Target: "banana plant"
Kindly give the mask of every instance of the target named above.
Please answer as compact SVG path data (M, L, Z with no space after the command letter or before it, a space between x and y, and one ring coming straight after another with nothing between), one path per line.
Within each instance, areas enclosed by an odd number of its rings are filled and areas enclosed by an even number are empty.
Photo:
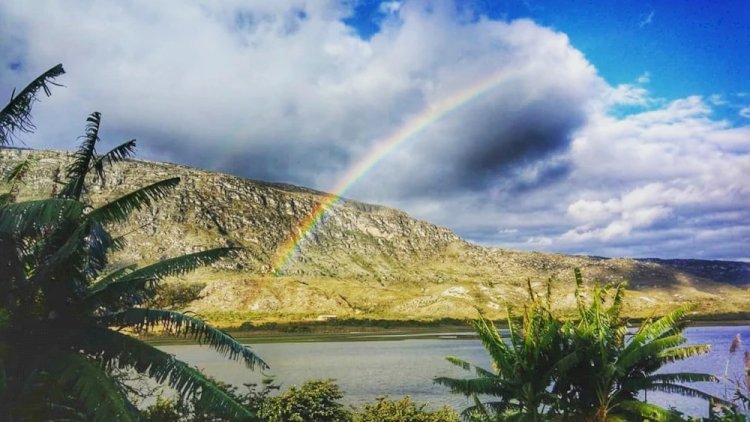
M447 357L449 362L466 370L473 370L475 377L467 379L441 377L434 379L436 383L449 387L452 392L473 398L474 404L463 411L464 417L485 420L541 421L546 419L546 413L554 411L557 398L549 389L561 371L574 364L577 357L562 335L570 324L562 321L551 313L551 281L547 282L547 294L544 299L537 298L528 281L529 304L525 307L520 327L514 320L512 311L508 309L508 335L503 336L493 323L480 315L479 319L473 322L473 326L490 357L493 365L492 370L479 367L456 357ZM491 396L494 400L487 402L480 402L480 396Z

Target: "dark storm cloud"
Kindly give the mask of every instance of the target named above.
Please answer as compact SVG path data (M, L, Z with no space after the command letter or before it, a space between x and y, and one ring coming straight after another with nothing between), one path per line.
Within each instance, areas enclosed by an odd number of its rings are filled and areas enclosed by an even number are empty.
M500 91L495 95L464 107L461 112L446 118L420 136L392 157L387 157L369 178L382 186L382 180L394 180L386 185L390 195L398 195L404 198L419 196L450 196L462 191L477 192L500 187L514 193L563 180L571 170L571 164L563 158L576 130L582 127L586 119L586 111L580 100L580 92L557 92L550 88L541 98L525 98ZM363 179L362 184L370 191L376 188ZM521 97L525 105L516 104Z

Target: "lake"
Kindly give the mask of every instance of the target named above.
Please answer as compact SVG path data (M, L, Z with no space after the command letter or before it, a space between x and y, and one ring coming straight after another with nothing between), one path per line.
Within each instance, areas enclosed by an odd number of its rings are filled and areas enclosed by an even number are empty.
M271 366L264 375L272 375L284 390L293 385L299 385L310 379L334 379L345 393L344 403L358 405L384 395L395 398L407 395L420 402L429 402L433 408L447 403L459 411L471 404L468 398L450 393L447 388L433 384L432 379L438 376L462 377L470 374L445 361L446 356L456 356L490 369L489 359L478 339L469 339L457 333L447 333L440 338L425 339L393 337L387 340L367 341L341 341L251 344L252 349ZM664 372L703 372L723 376L731 342L738 332L746 342L730 361L730 375L738 379L742 372L742 352L750 346L750 325L733 326L690 327L684 332L690 344L712 344L712 350L709 354L670 364ZM258 371L251 371L242 364L225 359L207 347L192 345L169 345L160 348L197 367L220 380L240 386L244 383L259 381L263 375ZM647 401L666 406L672 405L689 415L707 415L707 406L702 400L649 391ZM691 384L703 390L723 397L725 385L713 383Z

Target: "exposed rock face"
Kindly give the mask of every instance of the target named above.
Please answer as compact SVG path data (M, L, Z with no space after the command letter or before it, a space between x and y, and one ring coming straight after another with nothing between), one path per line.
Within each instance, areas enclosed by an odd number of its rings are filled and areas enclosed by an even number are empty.
M274 256L298 226L326 197L325 193L289 185L262 182L169 164L133 160L116 165L103 183L93 180L89 200L95 204L165 178L179 176L182 181L172 196L132 217L126 226L113 229L118 234L128 234L129 248L115 256L114 264L147 263L171 256L227 244L246 248L238 259L219 263L214 269L191 276L208 284L192 308L203 311L243 311L250 314L294 315L307 318L322 314L392 317L475 317L476 306L492 314L504 312L506 304L521 304L526 295L526 278L532 279L538 286L549 277L559 278L554 300L559 307L566 308L574 306L572 269L579 266L587 279L605 282L630 280L632 312L647 312L692 301L708 312L725 312L750 309L749 264L685 260L676 261L613 259L520 252L475 246L464 241L449 230L412 218L399 210L347 200L340 202L303 242L298 254L276 275L272 274ZM47 151L0 149L0 175L24 158L33 157L35 161L19 191L19 200L47 196L55 189L53 181L62 178L71 154Z

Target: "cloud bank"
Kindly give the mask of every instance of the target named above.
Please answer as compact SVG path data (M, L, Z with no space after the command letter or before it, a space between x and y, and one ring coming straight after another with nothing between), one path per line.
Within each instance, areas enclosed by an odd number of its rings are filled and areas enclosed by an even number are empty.
M81 0L66 2L18 0L0 3L0 78L7 89L22 85L48 67L62 61L68 72L61 88L35 108L39 132L26 140L29 146L69 149L83 129L84 116L95 110L102 111L104 140L138 138L141 156L219 170L253 178L287 182L327 190L378 145L424 111L489 75L503 74L502 83L437 120L395 150L352 186L345 196L403 208L411 214L451 228L473 241L506 247L601 255L748 259L750 193L744 182L750 173L750 127L735 127L712 116L713 100L694 97L668 101L650 96L648 72L627 85L609 86L564 34L526 20L494 21L447 2L383 2L378 32L364 40L345 20L354 12L350 5L323 1L179 1L102 3Z

